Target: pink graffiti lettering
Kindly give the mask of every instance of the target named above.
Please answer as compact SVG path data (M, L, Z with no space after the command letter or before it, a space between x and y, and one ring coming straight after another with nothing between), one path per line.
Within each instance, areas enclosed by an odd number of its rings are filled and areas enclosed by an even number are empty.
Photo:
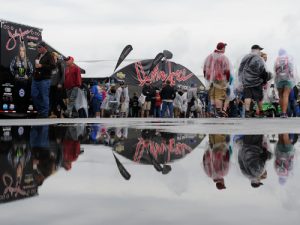
M185 81L189 79L193 76L193 73L189 73L188 75L186 69L181 69L167 73L165 71L159 70L158 66L156 66L152 72L148 75L146 73L141 63L142 62L138 62L136 63L135 64L135 68L137 76L137 78L139 82L139 86L144 86L144 84L148 81L153 82L160 81L164 82L168 80L170 81L172 87L173 86L178 82L182 82ZM171 71L171 62L168 62L168 71Z
M8 51L13 50L16 46L17 42L16 38L20 37L19 38L20 43L24 37L32 32L32 30L28 30L22 31L21 27L20 29L19 27L19 33L16 28L14 32L14 33L9 30L7 30L8 32L9 38L6 44L6 48Z
M2 177L3 182L6 188L4 189L3 196L7 195L8 193L12 196L17 197L18 195L18 194L22 196L27 196L27 193L23 190L16 184L16 187L12 187L13 183L13 177L8 174L4 174Z
M160 155L162 155L167 154L166 161L166 162L170 162L171 160L171 155L180 156L184 157L183 156L187 153L191 152L192 148L184 143L176 142L174 138L170 139L168 144L164 143L158 143L153 141L145 140L142 138L138 138L139 141L136 147L136 149L133 160L136 162L140 162L141 159L145 151L149 150L151 155L157 160Z

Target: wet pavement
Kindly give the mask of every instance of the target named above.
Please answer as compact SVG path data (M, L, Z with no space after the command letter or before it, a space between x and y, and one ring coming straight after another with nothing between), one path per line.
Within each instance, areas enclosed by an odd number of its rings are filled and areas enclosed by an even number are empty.
M215 125L222 126L220 121L214 122L206 121L207 132L199 132L186 129L198 123L186 121L169 122L149 121L124 124L119 123L64 123L24 125L7 124L0 126L0 212L1 224L159 224L284 224L299 224L300 200L298 193L300 186L299 145L298 132L276 132L263 132L253 129L253 134L247 128L243 134L231 127L243 121L228 121L220 130L212 130Z

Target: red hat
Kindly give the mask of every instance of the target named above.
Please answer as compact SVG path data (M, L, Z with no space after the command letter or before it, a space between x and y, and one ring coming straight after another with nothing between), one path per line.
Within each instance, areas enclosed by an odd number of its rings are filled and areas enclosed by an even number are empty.
M67 56L69 57L65 58L65 62L66 61L72 60L70 61L74 62L74 58L71 56Z
M219 42L217 45L216 49L218 50L222 50L224 48L226 48L224 47L228 45L227 44L222 42Z

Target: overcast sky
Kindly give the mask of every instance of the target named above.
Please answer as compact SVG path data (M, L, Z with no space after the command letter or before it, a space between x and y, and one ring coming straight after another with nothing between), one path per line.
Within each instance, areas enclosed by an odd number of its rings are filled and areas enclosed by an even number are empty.
M202 75L202 65L206 56L214 50L217 42L222 41L227 43L226 55L230 58L232 64L236 67L241 57L250 51L251 45L258 44L265 48L264 50L269 56L268 66L271 69L279 48L283 47L294 57L296 65L300 66L300 47L299 43L300 29L299 23L300 15L300 2L296 0L180 0L55 0L49 1L37 0L1 0L0 14L2 19L43 28L43 39L64 54L74 56L77 61L101 59L111 59L116 60L125 45L131 44L134 49L127 58L138 59L152 58L160 51L167 49L173 52L173 61L182 64L198 75ZM87 76L102 76L111 75L115 62L103 62L101 63L79 63L87 72Z

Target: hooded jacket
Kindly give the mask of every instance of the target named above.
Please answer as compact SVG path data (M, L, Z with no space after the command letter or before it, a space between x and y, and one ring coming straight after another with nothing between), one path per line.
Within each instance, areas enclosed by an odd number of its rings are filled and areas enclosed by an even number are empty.
M269 75L266 70L264 61L263 60L259 55L254 53L250 53L243 58L239 68L238 74L240 81L241 81L244 88L251 87L256 87L264 84L265 82L271 78L267 76Z

